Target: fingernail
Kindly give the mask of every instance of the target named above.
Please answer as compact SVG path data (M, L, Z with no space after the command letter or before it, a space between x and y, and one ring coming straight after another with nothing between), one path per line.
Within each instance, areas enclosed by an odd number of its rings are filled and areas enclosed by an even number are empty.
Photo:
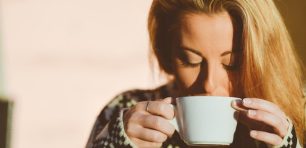
M251 104L251 100L247 99L246 97L244 100L243 98L243 104L246 105L250 105Z
M257 136L257 132L255 131L251 131L250 133L251 137L256 137Z
M248 113L249 116L255 116L256 115L256 111L252 110L249 110Z

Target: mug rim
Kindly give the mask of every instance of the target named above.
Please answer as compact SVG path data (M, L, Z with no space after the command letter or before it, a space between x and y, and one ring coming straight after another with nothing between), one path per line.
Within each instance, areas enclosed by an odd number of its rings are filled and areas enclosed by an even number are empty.
M179 97L176 97L176 99L192 99L207 98L211 98L218 99L216 98L223 99L227 98L230 99L237 99L242 100L242 98L235 97L229 96L183 96Z

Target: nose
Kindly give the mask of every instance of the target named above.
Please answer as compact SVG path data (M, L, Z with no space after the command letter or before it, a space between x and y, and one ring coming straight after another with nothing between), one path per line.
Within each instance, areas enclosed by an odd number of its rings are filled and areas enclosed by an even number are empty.
M214 94L216 89L217 84L216 79L217 75L216 70L216 65L215 67L213 63L207 63L206 68L205 67L206 71L205 74L206 72L204 83L203 85L205 92L206 95L216 95Z

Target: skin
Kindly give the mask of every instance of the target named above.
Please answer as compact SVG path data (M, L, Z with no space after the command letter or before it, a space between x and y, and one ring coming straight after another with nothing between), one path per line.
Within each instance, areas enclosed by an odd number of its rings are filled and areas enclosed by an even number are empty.
M235 66L234 62L235 56L232 51L233 45L233 26L230 15L226 12L211 15L203 14L189 14L184 17L180 31L181 35L181 43L179 43L179 47L173 56L173 63L175 66L175 76L176 80L179 85L179 95L194 95L217 96L237 96L233 90L234 86L232 82L235 80L230 76L235 74ZM173 119L174 115L174 111L171 105L171 98L167 98L156 101L151 101L146 112L147 101L137 103L134 107L127 111L124 115L124 119L125 131L134 144L140 147L160 147L167 138L172 136L175 130L174 128L167 120ZM250 136L255 139L262 141L268 144L279 145L286 134L289 125L283 112L274 104L265 100L256 98L246 98L239 102L232 102L232 106L239 114L238 121L250 128Z

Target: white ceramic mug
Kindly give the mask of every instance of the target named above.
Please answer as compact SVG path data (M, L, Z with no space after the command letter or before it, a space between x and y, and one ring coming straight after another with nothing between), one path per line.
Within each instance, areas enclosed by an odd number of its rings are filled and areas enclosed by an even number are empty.
M239 98L232 97L210 96L189 96L183 97L176 98L175 117L173 120L170 120L170 123L175 127L179 134L186 144L191 145L203 145L201 146L210 145L208 146L217 145L228 145L232 143L237 124L234 114L235 110L231 106L231 102L234 100L242 100Z

